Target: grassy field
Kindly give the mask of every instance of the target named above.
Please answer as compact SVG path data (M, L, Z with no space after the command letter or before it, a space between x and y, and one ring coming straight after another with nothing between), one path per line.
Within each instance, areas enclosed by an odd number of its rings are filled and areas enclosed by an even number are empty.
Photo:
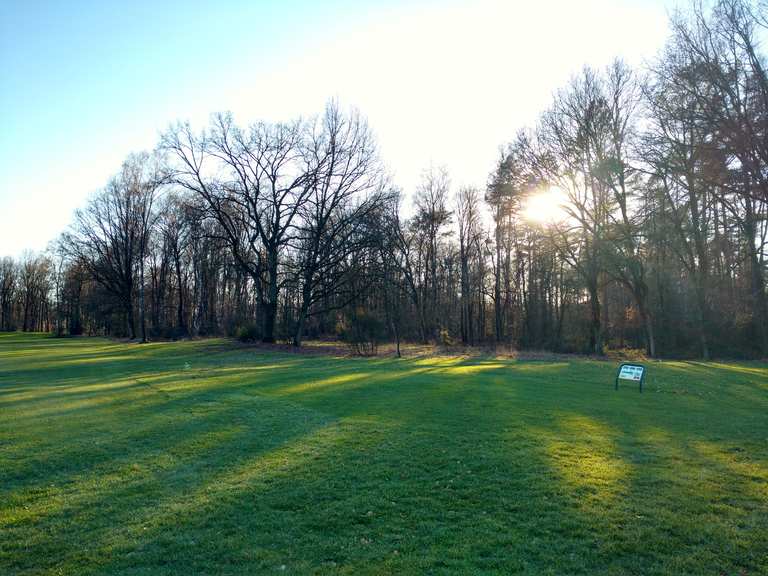
M614 363L582 360L529 362L480 358L355 359L262 352L215 341L127 345L99 339L58 340L38 335L0 335L0 574L464 574L768 574L768 365L672 362L650 364L646 394L628 386L613 391Z

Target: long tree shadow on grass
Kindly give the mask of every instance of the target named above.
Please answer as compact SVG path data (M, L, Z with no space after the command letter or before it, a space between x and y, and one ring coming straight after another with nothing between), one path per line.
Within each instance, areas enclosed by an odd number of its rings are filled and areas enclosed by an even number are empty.
M28 404L24 418L17 418L14 423L13 442L3 447L4 460L9 463L2 472L4 484L18 489L48 484L51 480L67 482L72 474L83 474L109 460L112 453L119 459L132 455L130 448L154 442L157 446L149 453L157 454L172 448L172 443L182 441L186 434L206 425L200 414L211 417L242 409L257 408L261 388L253 372L260 373L259 367L250 366L234 372L228 369L206 371L198 384L194 376L166 374L160 376L140 373L118 385L90 390L93 384L85 384L86 392L72 392L66 395L66 402L58 395L45 401L39 398ZM267 365L271 377L290 387L338 373L337 366L304 367L297 371L293 362L283 367L276 363ZM48 429L48 434L40 435L41 423ZM107 435L108 441L94 441ZM350 373L356 378L360 373ZM133 424L126 428L125 422Z
M651 574L658 573L696 573L697 563L686 564L687 546L699 547L716 559L711 573L720 574L723 569L759 566L748 558L733 555L731 537L718 536L716 528L706 532L710 542L697 542L697 535L683 530L685 522L670 523L663 545L641 538L659 528L649 524L657 505L670 503L661 497L645 506L632 495L636 464L621 453L621 434L582 416L562 414L562 425L544 432L518 423L488 418L460 436L446 427L412 431L408 435L399 427L350 420L346 434L300 438L285 450L286 461L275 470L263 469L261 459L241 461L210 484L214 487L177 506L174 499L128 528L121 554L105 567L109 573L126 573L161 567L168 573L202 572L235 573L279 570L282 566L295 573L386 573L399 574L432 572L485 573ZM704 503L691 484L676 495ZM576 470L564 470L560 459L566 454ZM670 553L680 564L669 564Z
M159 376L150 371L119 381L116 387L108 386L91 391L92 384L83 384L87 391L69 393L32 401L18 401L16 409L24 414L13 421L13 442L3 447L4 458L17 463L14 467L8 466L0 474L7 481L47 482L50 477L59 478L74 467L79 470L83 462L101 462L105 454L114 449L118 455L134 444L146 444L149 437L163 448L175 438L172 432L180 427L194 431L194 427L206 425L201 416L226 418L227 412L259 407L257 396L243 396L254 387L251 378L229 374L222 378L206 373L200 379L198 374L180 374L166 373ZM280 370L271 365L271 377L286 378L292 372L290 366ZM93 441L106 435L109 441L105 444ZM48 429L45 435L40 434L41 425Z
M80 573L244 573L285 569L295 573L613 573L618 574L759 572L766 545L759 485L766 451L756 446L761 422L754 414L767 406L735 393L726 397L728 413L750 416L744 423L722 417L722 406L689 395L660 393L632 396L610 390L612 367L597 363L584 365L575 377L564 363L534 364L471 359L352 362L314 358L277 368L286 359L237 354L195 359L201 367L198 380L182 375L155 383L156 391L134 388L98 391L105 403L47 412L63 444L74 440L77 451L64 446L47 468L23 472L10 491L16 511L26 502L30 513L11 512L12 539L0 548L0 563L23 573L77 562ZM34 451L34 405L21 403L15 416L31 425L25 437ZM722 455L743 444L755 458L754 466ZM53 441L37 442L40 452L51 456ZM674 547L694 551L689 562ZM47 492L43 481L52 477L57 486ZM711 378L701 385L714 389L720 385ZM79 454L83 457L78 465L65 465ZM260 362L269 370L248 370ZM149 373L159 365L150 363L142 368ZM721 489L730 484L736 496Z
M215 486L217 478L226 475L243 460L260 457L320 428L331 425L332 421L311 411L287 407L276 401L264 399L255 406L240 406L193 418L183 424L171 423L163 430L144 430L129 443L124 437L115 441L101 435L99 443L104 445L102 454L88 453L79 464L76 459L63 474L44 475L49 484L28 491L18 483L6 484L4 506L11 505L11 516L3 515L4 546L0 545L0 559L5 555L16 560L11 566L18 570L38 568L43 564L53 567L81 554L81 546L93 551L92 561L96 566L110 556L112 548L119 543L121 531L132 525L141 534L147 527L146 523L136 526L136 522L149 522L167 500L173 506L182 507L194 493L204 494L207 486ZM23 504L24 512L14 512L13 506ZM72 534L78 535L88 541L72 541ZM80 531L87 527L87 536Z

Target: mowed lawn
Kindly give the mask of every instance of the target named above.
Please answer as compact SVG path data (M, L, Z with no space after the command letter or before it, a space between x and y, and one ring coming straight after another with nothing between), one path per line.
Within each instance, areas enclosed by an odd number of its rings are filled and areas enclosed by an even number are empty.
M646 393L628 385L613 391L614 363L583 360L519 361L476 358L355 359L267 352L239 347L223 340L135 345L88 338L59 340L41 335L0 334L0 575L17 574L622 574L768 574L768 365L755 363L662 362L650 364Z

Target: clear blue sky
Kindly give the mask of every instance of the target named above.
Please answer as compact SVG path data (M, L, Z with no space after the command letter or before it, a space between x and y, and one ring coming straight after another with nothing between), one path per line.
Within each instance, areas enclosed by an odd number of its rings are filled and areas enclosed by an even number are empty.
M296 1L275 2L77 1L44 2L4 0L0 5L0 255L18 255L26 248L41 250L69 223L72 211L109 179L129 152L154 147L159 133L178 118L202 125L213 111L232 110L241 121L287 118L319 112L327 98L336 97L366 114L379 137L382 154L400 186L412 190L421 170L431 163L447 165L455 183L482 185L501 144L512 137L517 128L533 122L553 91L584 64L602 65L618 55L635 64L656 54L666 34L666 10L664 1L614 0L511 2L494 1L328 2Z

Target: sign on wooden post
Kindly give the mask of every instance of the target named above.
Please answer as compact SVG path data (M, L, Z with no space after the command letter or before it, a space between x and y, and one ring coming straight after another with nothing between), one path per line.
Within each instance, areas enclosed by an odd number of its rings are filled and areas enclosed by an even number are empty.
M643 385L645 377L645 368L643 365L637 364L624 363L619 366L615 381L615 390L618 390L619 380L626 380L639 383L639 390L642 394Z

